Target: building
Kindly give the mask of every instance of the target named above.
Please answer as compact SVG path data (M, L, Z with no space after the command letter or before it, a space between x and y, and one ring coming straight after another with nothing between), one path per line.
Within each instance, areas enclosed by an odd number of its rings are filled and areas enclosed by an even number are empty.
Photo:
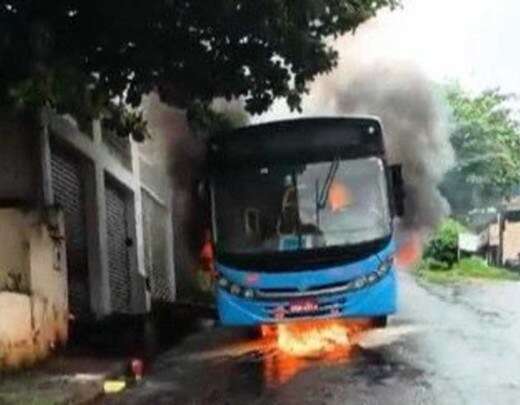
M501 212L497 212L491 220L483 226L479 227L480 232L467 232L459 234L459 256L477 255L485 258L490 265L502 266L512 268L520 268L520 208L515 204L508 204Z
M1 247L4 260L0 259L0 303L3 313L9 300L17 300L14 295L32 296L37 294L38 282L36 275L49 274L41 284L51 285L50 290L41 294L41 299L56 303L62 319L65 313L76 322L88 322L116 314L141 314L150 311L154 301L175 301L175 279L173 254L172 189L166 167L156 163L150 153L152 140L143 145L116 136L103 128L98 120L88 123L80 129L74 120L51 113L45 114L41 123L5 113L0 120L0 239L13 242ZM0 322L0 360L7 347L27 338L23 331L10 338ZM50 261L48 266L29 260L32 253L16 254L38 244ZM14 311L3 318L14 324L17 316L23 317L28 315ZM58 268L61 281L55 280ZM38 235L46 243L36 241Z

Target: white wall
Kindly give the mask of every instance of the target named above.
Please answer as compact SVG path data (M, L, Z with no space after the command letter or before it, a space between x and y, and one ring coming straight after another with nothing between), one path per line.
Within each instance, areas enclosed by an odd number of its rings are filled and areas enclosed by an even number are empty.
M42 221L41 213L34 211L30 212L17 209L0 209L0 280L4 280L0 285L0 368L14 368L32 363L47 356L55 346L66 343L68 335L68 310L66 256L63 240L63 220L61 216L55 216L57 228L52 231ZM10 281L9 274L20 274L23 281L20 285Z
M99 318L109 315L112 311L110 300L108 253L106 240L107 234L105 195L105 180L107 175L125 189L130 199L130 212L127 221L129 228L129 236L135 241L130 249L131 299L131 313L144 313L150 310L150 295L146 288L145 279L146 275L142 208L142 188L148 189L147 180L141 178L139 145L130 140L130 164L115 154L113 149L109 148L102 138L108 134L103 134L100 122L94 120L91 136L81 133L73 121L54 115L49 115L49 141L63 143L90 162L91 169L86 178L86 199L89 267L91 299L91 305L94 312ZM171 216L171 208L170 204L171 192L167 178L168 174L164 171L157 174L164 180L159 182L164 188L153 194L157 202L165 207ZM174 283L173 253L170 248L167 253L169 256L166 261L169 267L166 271L170 272ZM52 201L52 177L43 183L47 185L46 195L50 195ZM173 236L170 228L166 236L168 245L173 247Z

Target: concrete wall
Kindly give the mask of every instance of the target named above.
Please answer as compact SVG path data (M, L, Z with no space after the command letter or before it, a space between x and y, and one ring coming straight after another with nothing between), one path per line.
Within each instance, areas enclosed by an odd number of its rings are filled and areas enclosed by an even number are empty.
M14 368L32 363L47 356L55 346L66 343L68 331L67 276L65 250L63 240L63 220L59 214L51 216L50 221L57 226L53 229L43 222L40 213L11 209L0 209L0 281L0 368Z
M29 242L25 231L19 227L22 223L25 228L25 215L20 209L0 209L0 290L28 291L29 287L29 274L30 258L28 254L29 250Z

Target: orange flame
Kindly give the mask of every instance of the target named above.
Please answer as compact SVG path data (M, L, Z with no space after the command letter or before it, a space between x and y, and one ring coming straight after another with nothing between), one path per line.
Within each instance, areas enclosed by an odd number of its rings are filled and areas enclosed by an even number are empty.
M262 326L261 330L264 340L270 341L275 350L272 354L264 356L264 380L267 386L274 387L284 384L300 372L311 366L317 361L321 363L334 363L348 360L352 348L349 335L353 329L343 321L337 320L320 320L295 323Z
M333 182L330 187L329 191L328 200L330 205L333 212L339 211L349 205L352 199L351 193L347 186L341 183L337 182Z
M344 324L338 321L316 321L312 322L291 324L282 324L278 326L277 342L278 348L282 351L293 356L302 357L317 355L330 352L339 347L346 347L349 343L348 329Z
M344 352L344 348L351 348L351 337L363 330L365 330L372 325L370 320L360 320L329 319L325 320L314 320L301 322L272 325L264 325L261 330L263 337L274 341L278 350L288 355L296 357L320 357L337 351Z
M263 370L264 381L267 387L276 387L284 384L287 382L300 372L304 370L308 365L305 359L290 356L278 353L278 354L264 357Z
M213 358L223 356L238 356L254 354L255 363L261 367L263 381L266 387L277 387L291 380L294 376L310 367L317 365L332 365L349 361L358 349L356 340L359 333L373 326L370 320L357 320L334 319L330 320L316 320L294 323L262 325L259 329L262 338L250 340L229 341L222 346L201 355L205 358ZM257 363L258 355L262 359L261 363Z
M418 232L414 232L410 234L410 235L399 248L395 258L396 266L400 269L405 269L410 267L415 264L421 259L422 255L422 241L420 236Z
M275 387L285 383L302 371L316 363L323 364L334 364L347 361L354 355L356 348L354 342L358 333L371 327L373 323L369 320L316 320L297 323L293 323L265 326L261 328L264 341L271 341L270 346L274 345L275 350L272 354L264 356L264 380L267 386Z

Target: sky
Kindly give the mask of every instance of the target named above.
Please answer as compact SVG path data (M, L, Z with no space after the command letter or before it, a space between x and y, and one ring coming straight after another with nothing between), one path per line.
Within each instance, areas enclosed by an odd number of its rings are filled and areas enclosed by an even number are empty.
M476 91L497 86L507 92L520 93L520 2L515 0L404 0L401 9L380 12L377 17L360 26L355 34L340 39L335 45L340 53L339 66L332 75L337 77L367 66L381 62L413 65L424 73L430 79L438 82L457 80L467 89ZM254 119L258 122L268 120L285 118L291 116L284 101L277 102L268 113ZM327 78L321 77L311 90L311 95L303 102L304 114L312 114L314 93Z

